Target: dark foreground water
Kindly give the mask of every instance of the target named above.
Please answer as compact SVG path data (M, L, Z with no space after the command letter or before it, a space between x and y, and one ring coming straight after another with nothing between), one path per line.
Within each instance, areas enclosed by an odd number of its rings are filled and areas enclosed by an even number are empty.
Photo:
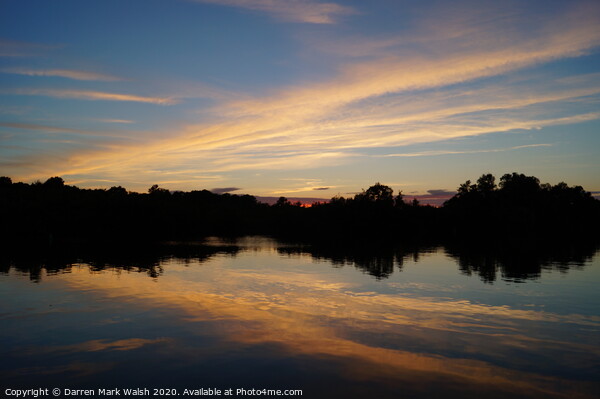
M53 254L23 253L0 257L0 398L18 394L17 389L61 389L60 397L74 389L87 389L97 397L110 397L99 389L120 389L109 392L124 397L128 388L148 388L150 394L205 397L213 391L191 391L205 388L220 389L221 396L238 397L237 389L302 390L302 398L415 398L454 397L488 398L527 397L598 398L600 393L600 258L594 248L582 251L566 250L550 256L529 251L498 254L449 247L400 249L304 247L257 237L230 242L214 239L203 245L174 243L152 251L138 247L112 255L109 247L90 253Z

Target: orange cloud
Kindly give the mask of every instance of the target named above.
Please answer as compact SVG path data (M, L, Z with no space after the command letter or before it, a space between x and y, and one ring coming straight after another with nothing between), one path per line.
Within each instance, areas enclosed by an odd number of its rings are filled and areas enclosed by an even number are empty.
M27 350L27 352L36 353L69 352L86 352L109 351L124 351L137 349L147 345L167 342L170 340L166 338L149 339L137 338L130 338L113 341L109 341L104 339L84 341L80 343L69 345L57 346L37 347Z
M86 130L69 128L64 127L43 125L33 124L15 123L11 123L3 122L5 123L0 123L0 127L15 129L31 130L35 130L50 133L69 133L81 135L92 136L114 137L115 138L120 136L114 134L114 132L106 133L108 132Z
M138 180L148 168L156 172L147 183L159 183L165 173L196 168L211 174L219 174L239 170L271 170L313 168L350 162L370 148L397 146L439 141L462 137L594 120L600 118L600 113L566 106L570 103L600 94L600 86L594 74L570 79L551 79L508 87L490 86L466 89L462 84L475 82L482 78L499 75L559 59L584 55L600 43L598 6L591 6L560 16L536 20L531 32L515 31L506 39L498 23L486 30L475 24L460 32L460 24L441 24L431 36L409 38L426 44L427 52L418 55L413 51L393 51L404 38L386 39L375 48L386 48L385 56L380 56L379 50L369 51L370 42L358 43L366 47L362 54L371 54L374 58L341 66L337 75L327 80L289 86L258 98L228 96L202 115L212 115L202 123L180 123L143 142L132 143L112 142L100 148L68 154L62 167L55 167L53 174L80 176L93 174L124 181ZM87 99L110 99L120 101L138 101L161 104L172 104L174 99L81 91L41 90L37 94ZM183 175L169 177L168 181L191 181ZM47 177L30 174L27 178Z

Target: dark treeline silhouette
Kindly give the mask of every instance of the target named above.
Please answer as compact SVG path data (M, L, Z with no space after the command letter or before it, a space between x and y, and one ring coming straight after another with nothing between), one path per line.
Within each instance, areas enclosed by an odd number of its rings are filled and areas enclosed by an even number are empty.
M453 229L453 235L457 236L482 233L497 237L521 237L528 236L532 238L538 236L549 237L558 236L562 238L569 237L579 237L592 234L598 236L597 228L591 229L600 219L600 202L594 198L580 186L571 187L562 182L555 185L541 184L536 177L514 173L503 175L497 186L494 175L484 174L473 185L469 180L460 186L456 195L444 204L444 210Z
M482 175L473 185L469 180L459 187L456 195L439 208L420 204L415 200L406 203L401 193L395 196L390 187L377 183L351 198L335 197L325 203L316 203L309 207L292 203L283 197L272 206L258 202L255 197L248 195L215 194L209 191L171 192L154 184L146 193L128 192L123 186L107 189L83 189L65 184L61 177L53 177L42 183L13 183L9 177L0 177L0 209L2 220L0 235L3 240L26 239L48 242L63 239L157 240L212 236L259 234L295 238L326 238L332 242L364 239L425 241L470 240L491 241L498 240L551 239L598 236L598 229L589 229L600 221L600 202L579 186L541 184L536 177L513 173L502 176L498 184L491 174Z
M3 177L0 181L0 206L3 222L1 234L7 238L18 236L44 240L97 238L136 240L196 237L211 235L260 233L260 221L269 207L258 203L254 197L247 195L214 194L206 190L186 192L172 192L154 185L144 194L128 191L122 187L113 187L109 189L82 189L64 184L63 178L53 177L42 183L12 183L9 178Z

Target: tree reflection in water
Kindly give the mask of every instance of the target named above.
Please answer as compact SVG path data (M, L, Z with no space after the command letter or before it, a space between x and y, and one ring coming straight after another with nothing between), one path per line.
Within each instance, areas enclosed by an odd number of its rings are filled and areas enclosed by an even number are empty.
M443 245L407 243L298 243L280 242L275 244L278 253L286 256L309 255L314 259L329 261L333 267L353 266L379 280L389 278L395 270L401 271L407 259L418 263L420 256L441 250L456 262L461 273L478 276L485 283L492 283L498 279L515 282L540 278L542 270L556 270L566 274L572 268L581 269L590 261L600 246L594 242L548 243L538 243L526 245L512 245L472 243L452 243ZM242 251L253 250L251 246L239 246L236 239L190 242L176 242L147 245L136 243L131 245L98 243L82 245L69 245L47 248L19 246L0 251L0 273L8 274L11 269L29 276L32 281L39 282L44 274L69 273L74 266L86 265L93 272L109 270L146 273L149 277L158 278L164 271L162 265L166 260L177 259L185 264L202 263L217 255L235 256Z
M492 246L462 245L445 245L445 252L456 261L461 272L467 275L478 275L485 283L494 283L500 274L502 280L516 282L540 278L542 270L555 270L565 273L572 269L582 269L586 263L590 262L598 249L598 244L591 242L573 242L560 244L554 243L538 243L531 245L498 245Z
M146 245L135 243L131 245L99 243L88 243L84 245L68 245L50 248L14 248L10 251L0 251L0 273L7 274L11 269L29 276L32 281L38 282L42 279L43 271L50 275L60 273L69 273L75 265L87 265L92 273L108 270L146 273L149 277L157 278L164 273L162 265L166 260L177 259L186 264L197 263L202 263L218 254L228 254L234 257L240 249L233 245L202 245L198 243L164 243L157 245Z
M597 248L595 244L532 245L524 247L455 243L442 246L433 244L277 242L267 238L255 237L236 240L213 239L200 242L120 245L101 243L46 248L30 247L0 251L0 277L4 294L0 335L3 377L25 388L33 380L42 386L64 381L82 388L98 385L127 386L131 384L188 387L191 381L204 381L218 387L237 386L296 387L305 389L308 397L489 397L597 397L597 332L600 321L594 300L597 259L587 266ZM549 276L542 284L486 286L498 279L517 281L539 278L544 269L567 271L586 267L585 273L573 273L566 285ZM39 284L31 284L19 274L26 275Z

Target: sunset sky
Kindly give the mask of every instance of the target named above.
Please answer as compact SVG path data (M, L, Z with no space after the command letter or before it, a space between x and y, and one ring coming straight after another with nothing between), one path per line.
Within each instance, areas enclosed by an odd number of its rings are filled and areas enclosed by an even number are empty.
M378 181L408 195L454 192L459 184L489 172L497 176L514 171L536 176L543 182L581 185L589 191L600 191L600 1L486 1L148 0L51 1L0 0L0 174L25 183L61 175L67 183L83 187L121 186L144 193L154 183L171 190L213 189L264 196L323 197L354 194Z

